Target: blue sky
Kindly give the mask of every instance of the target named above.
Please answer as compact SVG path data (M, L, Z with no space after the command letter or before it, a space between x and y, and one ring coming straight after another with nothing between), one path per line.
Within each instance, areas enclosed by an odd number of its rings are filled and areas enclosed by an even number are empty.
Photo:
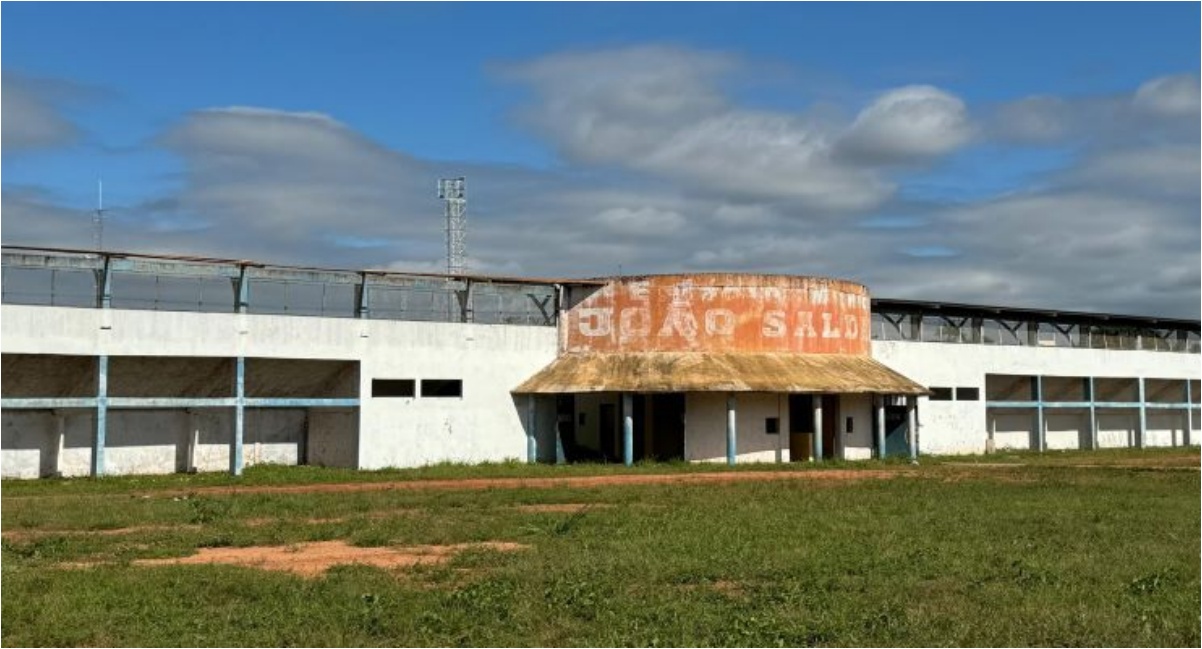
M692 270L750 270L838 275L867 282L877 295L1197 316L1198 310L1198 129L1199 5L1186 3L876 4L564 4L6 3L1 10L4 97L4 242L84 246L91 238L79 215L91 205L96 175L103 175L113 220L107 243L114 248L258 257L280 262L437 269L442 243L433 181L441 174L468 175L472 266L483 272L571 275ZM1150 270L1138 267L1149 256L1166 260Z

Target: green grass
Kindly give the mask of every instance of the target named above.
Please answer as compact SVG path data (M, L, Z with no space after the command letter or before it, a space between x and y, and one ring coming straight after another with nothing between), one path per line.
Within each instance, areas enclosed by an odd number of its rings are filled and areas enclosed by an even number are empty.
M1197 450L1017 455L1006 468L949 466L934 458L892 480L625 486L583 489L515 489L165 495L231 480L217 475L3 483L2 641L6 645L246 646L555 645L898 646L993 645L1198 646L1200 516ZM504 540L530 545L526 552L467 552L448 563L396 573L366 567L342 566L315 580L236 567L130 565L132 559L189 555L199 547L278 545L334 538L366 546ZM516 464L364 473L275 468L249 469L242 483L266 484L471 477L529 477L628 472L616 467L531 467ZM581 513L532 513L514 507L539 503L598 503ZM1123 467L1081 468L1155 457L1180 468L1168 472ZM634 467L634 473L720 469L675 465ZM86 532L133 526L151 526L122 535ZM65 569L70 562L101 562L96 568Z

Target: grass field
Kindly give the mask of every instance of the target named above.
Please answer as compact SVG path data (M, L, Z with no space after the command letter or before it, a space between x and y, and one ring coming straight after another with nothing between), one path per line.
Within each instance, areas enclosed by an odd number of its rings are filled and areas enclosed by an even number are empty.
M1198 450L1006 454L908 465L870 462L827 467L740 467L727 482L699 482L714 466L556 467L512 464L363 473L303 468L251 468L241 480L217 475L3 483L2 644L7 645L271 646L662 645L810 646L815 645L984 645L1199 646L1200 520ZM183 565L146 563L273 545L277 561L300 563L331 541L346 541L346 552L417 554L418 565L384 568L348 564L306 574L235 565ZM676 474L682 482L603 484L604 476ZM498 481L458 490L434 481L488 478Z

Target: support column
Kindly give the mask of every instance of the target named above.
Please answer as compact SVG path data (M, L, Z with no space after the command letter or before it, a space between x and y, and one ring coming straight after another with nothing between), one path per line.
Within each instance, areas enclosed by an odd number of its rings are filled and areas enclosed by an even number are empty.
M1045 414L1043 405L1042 382L1042 376L1037 375L1033 377L1033 397L1036 403L1035 434L1035 450L1042 452L1045 450Z
M1185 423L1186 423L1185 432L1183 439L1183 446L1190 446L1193 441L1192 437L1193 423L1193 407L1191 383L1189 379L1185 379L1185 401L1187 405Z
M1085 381L1085 386L1086 398L1089 403L1089 409L1088 414L1089 420L1088 424L1089 428L1089 450L1097 450L1098 446L1097 423L1096 401L1094 377L1090 376Z
M107 414L108 408L107 385L109 357L103 354L98 357L97 386L97 395L95 415L91 470L92 476L97 477L104 475L105 469L105 453L107 426Z
M245 360L244 356L237 356L235 366L235 395L234 418L234 429L230 452L230 471L232 475L237 476L243 475L243 454L245 407Z
M626 466L631 466L633 463L633 430L634 426L633 415L633 395L630 393L622 393L622 400L623 432L623 461Z
M907 396L907 415L908 419L907 424L909 447L909 454L912 463L916 463L918 455L918 428L916 412L917 404L917 396Z
M812 461L818 462L822 461L823 453L823 423L822 402L821 395L814 394L812 398L813 427L814 431L812 441Z
M527 463L532 464L537 463L537 432L536 428L537 424L536 398L534 394L528 394L527 399Z
M186 465L185 470L189 473L194 473L198 472L197 454L200 438L200 416L198 412L194 410L188 410L188 419L189 423L188 436L188 444L186 458Z
M1135 445L1138 448L1144 448L1145 444L1146 428L1147 421L1146 412L1145 378L1139 376L1138 381L1139 416L1138 429L1136 434Z
M877 459L885 459L886 455L885 406L886 395L876 395L875 400L876 435L877 455Z
M989 426L988 436L986 444L986 453L994 453L996 449L997 416L995 412L991 417L988 407L986 407L986 414Z
M46 477L61 477L62 473L61 464L65 443L68 411L54 410L55 422L55 432L52 438L50 448L50 457L47 463L49 471Z
M733 466L736 464L737 446L737 398L732 392L727 399L726 446L727 465Z

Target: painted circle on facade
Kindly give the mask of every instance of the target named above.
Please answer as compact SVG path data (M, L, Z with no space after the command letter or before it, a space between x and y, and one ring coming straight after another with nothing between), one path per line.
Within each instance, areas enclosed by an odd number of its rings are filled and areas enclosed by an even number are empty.
M561 347L564 352L670 352L693 351L716 352L783 352L868 355L870 351L870 298L864 285L826 278L768 275L728 274L698 274L631 277L612 280L566 311L561 332Z

